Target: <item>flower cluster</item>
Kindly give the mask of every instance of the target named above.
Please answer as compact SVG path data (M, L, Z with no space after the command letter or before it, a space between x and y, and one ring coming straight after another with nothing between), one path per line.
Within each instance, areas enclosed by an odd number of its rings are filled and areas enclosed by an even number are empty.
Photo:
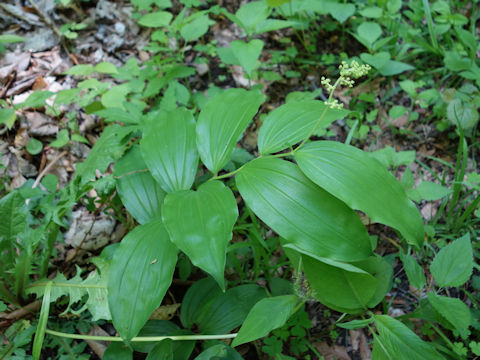
M361 77L367 74L371 68L369 65L360 65L357 61L353 60L350 65L343 61L339 66L340 76L332 86L331 79L323 77L321 79L321 83L330 94L329 99L324 103L328 106L333 109L342 109L343 105L336 100L332 99L333 93L337 86L341 85L349 87L353 87L355 82L352 78L356 79Z
M334 99L329 99L323 103L332 109L342 109L343 107L343 103L339 103L338 100Z
M341 77L348 78L348 77L359 78L367 74L371 68L370 65L360 65L357 61L353 60L349 66L345 61L344 62L343 60L339 67Z

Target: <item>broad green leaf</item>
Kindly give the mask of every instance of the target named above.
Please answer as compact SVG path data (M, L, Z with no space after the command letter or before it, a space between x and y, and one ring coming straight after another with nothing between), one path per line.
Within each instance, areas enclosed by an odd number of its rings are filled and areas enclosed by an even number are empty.
M177 109L167 113L161 113L158 118L147 124L143 132L144 134L140 144L141 153L145 161L153 176L159 183L164 190L169 193L180 190L186 190L190 189L195 179L198 163L198 154L195 141L195 121L191 113L185 109Z
M216 297L220 296L222 293L217 283L212 278L208 277L195 282L188 290L183 299L180 311L180 317L182 324L185 328L191 328L194 323L198 320L203 306Z
M266 32L278 30L295 25L295 22L291 21L282 20L274 19L267 19L255 25L255 29L254 33L259 34Z
M417 335L401 322L392 318L387 315L375 315L375 325L380 335L375 337L374 353L378 352L384 356L372 357L372 359L407 360L439 360L444 359L434 348L431 344L427 343L420 339ZM380 347L382 350L376 350L376 347Z
M457 298L451 298L434 294L430 292L426 295L428 296L428 300L434 309L443 317L460 333L462 337L468 336L468 329L472 322L470 310L466 304Z
M452 190L445 187L439 184L431 182L423 181L418 185L416 189L419 193L421 198L428 201L432 201L440 199L447 196L452 193Z
M190 22L182 26L180 33L186 42L192 41L197 39L204 35L208 30L209 26L216 23L209 19L207 14L197 17Z
M243 360L242 356L236 351L228 345L221 343L210 347L198 355L194 360Z
M390 287L393 271L391 267L386 261L379 257L372 257L364 261L352 263L361 269L366 271L366 273L353 272L342 269L338 267L332 266L308 256L302 254L302 260L306 277L315 297L324 304L338 311L353 313L357 313L367 308L376 306L383 298Z
M267 0L267 4L272 7L279 6L285 3L292 1L293 0Z
M197 191L180 191L166 195L162 211L162 218L173 243L189 257L193 264L210 274L218 283L223 290L225 289L224 278L224 271L226 259L226 247L232 236L232 230L238 216L238 210L235 198L231 190L219 181L211 181L201 185Z
M478 122L479 116L478 112L474 105L470 103L464 103L459 99L455 99L449 102L447 106L447 111L446 113L448 121L457 127L459 122L464 130L469 130L474 128Z
M133 352L131 348L127 345L123 343L119 342L111 342L107 349L105 351L103 355L102 360L132 360L133 358Z
M275 297L265 298L256 303L249 313L232 344L233 347L261 338L269 334L273 330L283 326L292 314L299 300L296 295L284 295ZM273 313L275 316L271 317Z
M337 142L327 141L316 141L306 145L295 153L295 158L301 170L315 183L344 202L353 209L362 211L368 215L373 221L385 224L399 230L410 244L421 247L424 235L422 218L415 206L408 198L404 189L394 176L387 171L379 162L366 153L354 147Z
M250 78L253 72L256 68L258 59L260 57L264 44L262 40L257 39L253 39L247 43L241 40L235 40L231 42L232 51L239 63L246 72Z
M355 14L356 7L352 4L346 4L334 1L330 1L326 2L323 2L323 6L325 6L327 11L331 14L333 18L334 18L341 23L345 22L348 18Z
M27 226L27 220L28 212L25 204L25 200L21 195L19 191L13 191L0 199L0 218L2 219L0 222L0 250L2 251L12 245L13 250L13 244L16 243L15 238L17 235L24 232Z
M253 306L259 301L266 296L266 290L257 285L250 284L238 286L228 290L204 305L198 318L196 321L202 334L220 334L227 333L242 324Z
M165 195L165 193L158 183L154 179L148 169L141 155L139 147L135 146L124 155L115 165L114 174L116 181L117 191L121 199L123 204L128 211L140 224L144 224L153 219L160 219L161 215L161 209Z
M398 61L392 60L388 60L385 65L378 69L381 75L386 76L391 76L396 75L407 71L416 69L414 67L406 63Z
M114 64L107 62L101 62L95 66L94 69L95 72L109 74L117 74L118 72L117 68Z
M264 100L263 94L257 90L247 91L243 89L228 89L214 96L205 106L200 113L197 124L197 145L202 161L209 170L215 174L225 166L229 159L237 142L256 113Z
M42 150L43 149L43 145L42 142L34 138L30 138L30 139L26 147L26 149L30 154L35 155L39 154Z
M260 129L258 139L258 145L260 153L264 155L277 152L292 146L297 143L303 140L315 131L327 128L333 121L342 119L350 112L346 110L329 109L322 101L310 100L305 101L291 101L279 107L267 115Z
M66 145L70 140L69 132L67 129L63 129L59 131L55 140L50 143L50 146L56 148L60 148Z
M382 51L384 52L379 52L373 55L366 53L361 53L360 58L365 62L373 67L378 70L380 69L389 62L391 57L388 52Z
M26 39L17 35L11 34L4 34L0 35L0 43L9 43L22 42Z
M437 284L442 287L454 287L463 285L471 276L473 269L473 258L472 247L469 233L442 248L431 262L430 270Z
M400 250L399 256L403 264L409 283L416 288L420 290L424 287L426 283L426 279L421 266L417 262L413 256L405 254Z
M368 235L357 214L346 206L343 202L334 197L310 181L295 164L284 160L268 158L259 158L247 164L236 176L236 184L245 202L264 222L281 236L302 251L313 256L328 258L340 261L352 261L365 259L371 255L371 247Z
M134 130L134 127L122 127L118 125L111 125L113 126L106 127L83 163L77 164L76 171L76 176L81 178L83 184L96 178L96 170L103 172L106 170L110 163L118 159L123 153L128 140L127 136Z
M38 108L42 107L46 104L46 100L52 97L52 96L56 94L50 91L36 91L31 94L28 97L25 101L25 102L20 105L24 107Z
M148 13L142 16L138 21L139 24L146 27L151 27L155 28L160 27L167 27L170 22L173 16L170 12L164 11L158 11L156 12Z
M157 343L154 348L150 351L146 359L147 360L174 360L173 350L172 345L172 340L170 339L166 339Z
M171 282L177 258L177 249L170 240L161 220L156 220L143 225L138 226L123 239L114 255L108 281L108 300L114 326L122 338L128 341L137 335L152 313L160 304Z
M248 34L253 34L257 25L267 19L267 18L270 13L270 9L265 1L254 1L243 4L235 14L236 18L239 23L238 25L244 28L245 32Z
M12 127L16 119L16 115L14 109L8 108L3 108L1 109L0 110L0 124L5 124L9 131Z
M366 21L368 22L363 22L358 26L357 31L358 36L362 38L366 43L370 48L374 42L381 36L382 32L382 30L378 23L374 22L370 22Z
M64 72L68 75L81 76L86 76L90 75L95 71L93 66L89 64L80 64L78 65L72 66L71 68Z

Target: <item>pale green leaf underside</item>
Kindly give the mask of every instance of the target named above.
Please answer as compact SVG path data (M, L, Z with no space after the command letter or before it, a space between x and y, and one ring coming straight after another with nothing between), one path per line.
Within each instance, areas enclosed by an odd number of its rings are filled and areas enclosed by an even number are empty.
M420 247L423 243L423 223L420 213L408 198L405 191L399 182L377 161L361 150L341 143L330 141L316 141L306 145L295 153L295 158L301 170L315 183L344 202L353 209L363 211L374 221L385 224L399 230L410 244Z

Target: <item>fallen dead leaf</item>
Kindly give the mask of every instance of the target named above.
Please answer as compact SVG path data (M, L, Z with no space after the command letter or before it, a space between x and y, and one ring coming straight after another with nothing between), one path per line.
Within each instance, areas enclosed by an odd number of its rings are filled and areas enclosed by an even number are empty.
M179 303L175 303L177 304L165 305L161 306L154 311L150 317L151 320L168 320L172 319L176 312L179 308L181 304Z
M336 345L331 346L329 345L325 342L320 342L322 343L314 343L313 345L320 353L325 359L326 360L351 360L351 359L346 350L345 347L340 346Z

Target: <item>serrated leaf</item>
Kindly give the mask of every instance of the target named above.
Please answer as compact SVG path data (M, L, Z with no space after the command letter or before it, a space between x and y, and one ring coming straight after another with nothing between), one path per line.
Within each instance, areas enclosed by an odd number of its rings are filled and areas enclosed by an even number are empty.
M238 210L235 198L231 190L219 181L211 181L201 185L197 191L180 191L166 195L162 211L162 218L173 243L189 257L193 264L210 274L218 283L223 290L225 289L224 278L224 271L226 259L226 247L232 236L232 230L238 216Z
M403 264L409 283L416 288L420 290L424 287L426 283L426 279L421 266L417 262L413 256L405 254L400 250L399 256Z
M472 322L470 311L467 305L457 298L451 298L434 294L430 292L427 294L428 300L433 308L443 317L460 333L462 337L468 336L467 331Z
M423 222L419 212L413 203L409 200L405 191L402 186L393 175L388 172L381 164L366 153L354 147L337 142L327 141L316 141L306 145L295 153L295 158L301 170L315 183L343 201L353 209L360 210L367 214L373 221L385 224L399 230L410 244L420 247L423 243Z
M50 299L52 303L63 296L67 296L69 300L67 308L62 314L72 313L77 315L87 310L91 313L93 322L102 319L107 320L111 319L107 298L107 282L109 274L110 263L100 258L95 258L91 260L96 265L98 270L92 271L84 280L81 276L81 270L77 265L75 278L67 280L63 274L58 274L52 281ZM34 294L38 297L43 295L48 281L42 279L41 281L28 285L26 289L26 294ZM86 296L85 304L77 310L73 309L72 306L77 306Z
M205 14L196 18L190 22L182 26L180 33L186 42L192 41L197 39L204 35L208 30L209 26L216 23L209 19L208 15Z
M108 301L114 326L122 338L128 341L137 335L152 313L160 304L172 280L177 258L177 249L170 240L161 220L154 220L146 224L138 226L124 238L115 252L108 281Z
M322 101L310 100L305 101L291 101L270 112L264 120L259 132L258 141L258 146L260 153L264 155L277 152L292 146L306 138L314 129L319 130L327 128L333 121L342 119L350 112L346 110L329 109ZM318 122L321 116L322 120Z
M472 247L469 234L466 234L443 248L439 251L431 263L430 270L437 284L443 287L454 287L463 285L471 276L473 269L473 258Z
M340 261L352 261L365 259L371 255L371 247L368 235L357 214L347 207L344 203L317 186L306 177L295 164L280 159L264 158L259 158L245 165L236 176L236 184L245 202L255 213L264 222L281 236L304 252L313 256L327 258Z
M161 218L161 208L166 194L150 173L141 155L139 147L135 146L130 150L115 164L114 175L116 178L117 191L125 207L129 212L140 224L144 224L151 220Z
M401 322L392 318L387 315L375 315L375 325L380 335L375 337L374 353L378 354L371 359L384 359L407 360L436 360L445 359L435 349L432 345L421 340L417 335Z
M264 100L264 96L260 91L256 90L247 91L243 89L228 89L214 96L204 107L200 113L197 124L197 145L202 161L209 170L215 174L226 165L232 153L236 143L243 133Z
M269 334L273 330L283 326L292 314L299 300L296 295L284 295L269 298L265 298L256 303L249 313L232 344L233 347L261 338ZM271 315L272 313L276 315L273 318Z
M249 34L254 33L257 25L267 19L270 12L270 10L266 2L262 1L252 1L244 4L239 8L235 14L236 23L240 26Z
M203 306L201 311L195 322L199 325L201 333L206 334L222 334L230 331L242 324L252 307L259 301L266 296L265 288L252 284L241 285L226 291L215 298Z
M165 191L169 193L180 190L186 190L190 189L195 179L198 163L199 156L196 148L195 135L195 121L191 113L185 109L177 109L167 113L161 113L158 118L153 120L145 127L140 145L141 152L144 159L153 176Z
M87 182L96 178L95 173L98 169L102 174L106 170L110 163L118 159L123 153L126 145L128 141L127 136L136 129L133 127L122 127L118 125L111 125L113 126L106 127L83 163L77 164L76 171L76 176L81 178L81 183L85 184Z

